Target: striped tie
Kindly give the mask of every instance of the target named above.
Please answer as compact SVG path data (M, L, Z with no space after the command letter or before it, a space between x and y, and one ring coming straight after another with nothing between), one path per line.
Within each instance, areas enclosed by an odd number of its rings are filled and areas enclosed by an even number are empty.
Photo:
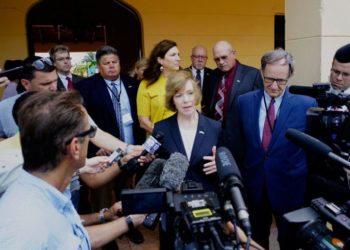
M114 109L116 114L117 124L118 122L119 135L120 133L119 139L123 141L125 139L124 136L124 131L122 118L122 114L120 100L121 91L118 91L116 82L115 84L113 81L111 84L112 88L113 96L112 100ZM119 82L119 85L121 88L120 84Z

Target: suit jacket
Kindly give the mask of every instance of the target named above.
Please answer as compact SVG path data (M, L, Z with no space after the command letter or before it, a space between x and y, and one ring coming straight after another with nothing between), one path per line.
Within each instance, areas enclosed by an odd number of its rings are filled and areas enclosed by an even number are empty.
M72 75L72 79L74 88L75 88L76 84L80 81L86 78L81 76L80 76L73 74ZM67 90L64 85L60 77L58 77L57 82L57 90L60 91L65 91Z
M232 87L230 97L228 108L228 114L230 113L232 108L238 96L240 95L259 88L263 88L263 82L261 74L259 70L255 68L246 65L240 64L237 60L237 68ZM215 112L216 97L219 85L222 78L222 72L218 68L212 71L211 77L210 84L208 84L204 93L202 102L203 104L203 113L209 117L214 118Z
M118 138L119 138L119 129L116 116L111 98L105 81L100 74L96 74L81 81L76 85L76 89L80 92L84 100L84 105L91 117L99 128L109 133ZM139 125L136 106L136 98L138 87L137 81L127 76L121 75L120 76L126 90L130 102L131 114L133 121L133 128L135 143L141 144L144 140L145 136ZM93 146L91 151L89 148L90 155L98 149Z
M261 102L263 95L263 90L259 90L242 95L238 99L236 109L237 113L235 119L236 123L231 122L232 126L225 128L232 136L226 141L226 145L236 144L238 146L233 148L235 157L238 161L249 200L251 206L262 202L264 184L266 188L269 202L273 212L283 213L301 207L305 198L306 180L308 168L304 151L299 147L288 140L285 135L288 128L294 128L304 132L306 128L306 112L308 108L317 106L315 99L305 96L291 94L286 90L283 98L273 132L269 147L267 152L264 151L260 137L259 130L259 115Z
M217 144L219 134L221 130L221 126L219 122L213 120L199 114L198 126L190 159L189 160L189 167L185 179L202 183L204 188L207 190L214 190L217 184L217 174L207 175L202 172L204 163L203 156L207 156L212 155L212 147ZM164 141L163 145L169 153L179 152L186 156L186 152L184 146L181 136L177 120L177 114L172 116L155 124L154 132L162 131L164 134Z

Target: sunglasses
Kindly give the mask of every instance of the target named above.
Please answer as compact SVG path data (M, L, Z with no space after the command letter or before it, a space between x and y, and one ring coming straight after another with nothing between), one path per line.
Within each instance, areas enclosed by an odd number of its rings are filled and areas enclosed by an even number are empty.
M53 64L50 58L48 57L43 57L45 58L41 58L33 62L32 65L36 70L41 70L45 69L46 65L51 66L53 66Z
M89 129L85 131L78 133L66 142L66 146L67 145L71 142L72 139L76 137L81 138L86 137L84 136L89 136L89 138L93 138L96 134L97 128L98 127L94 126L91 125Z

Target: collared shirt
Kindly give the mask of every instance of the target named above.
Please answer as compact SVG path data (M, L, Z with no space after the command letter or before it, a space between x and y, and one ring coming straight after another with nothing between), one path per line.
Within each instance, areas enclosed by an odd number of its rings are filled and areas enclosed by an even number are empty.
M204 68L200 70L201 81L200 84L202 90L203 88L204 72L204 71ZM191 67L191 71L194 79L196 79L197 71L197 69L192 66Z
M24 92L14 96L6 99L0 102L0 137L5 138L6 138L10 137L14 135L18 132L18 128L15 122L12 114L12 110L14 105L16 101L21 95L25 93L26 92Z
M259 128L260 140L262 140L262 137L264 125L266 117L266 112L270 104L272 98L264 91L264 95L261 101L259 115ZM279 97L275 98L274 109L275 107L275 120L278 117L281 105L283 98L283 96L285 92L283 92ZM265 97L266 105L265 107L264 97Z
M350 94L350 88L348 88L345 90L338 89L334 89L330 83L330 88L328 92L336 95L341 95L345 97L345 96L349 96Z
M83 226L79 217L70 200L70 193L68 188L62 193L50 184L41 179L34 176L23 170L22 169L20 175L16 182L11 185L0 200L0 212L1 216L0 225L0 249L91 249L90 243L87 232Z
M125 123L125 119L124 118L128 112L131 118L131 109L128 95L127 94L126 89L124 85L119 76L116 80L112 81L108 80L105 79L111 99L115 98L112 91L112 82L118 85L117 86L118 91L121 91L120 97L120 101L122 113L123 121L123 128L119 128L119 129L123 129L124 133L124 142L131 144L134 144L133 125L133 121L131 122Z
M66 75L62 75L64 74L57 73L58 76L61 80L66 90L67 88L68 90L68 80L65 78L69 77L73 82L72 74Z

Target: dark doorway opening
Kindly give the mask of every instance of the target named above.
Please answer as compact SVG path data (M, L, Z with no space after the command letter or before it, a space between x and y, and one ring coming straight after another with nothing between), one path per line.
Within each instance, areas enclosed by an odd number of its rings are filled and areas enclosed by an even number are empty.
M274 22L274 28L275 26L274 35L275 33L274 46L276 48L285 48L285 16L283 15L275 15Z
M143 54L143 44L142 25L139 15L135 9L121 1L105 0L43 0L35 5L29 10L26 21L27 37L29 55L33 55L37 52L47 52L52 47L58 44L64 44L68 46L72 52L87 51L94 51L102 45L110 45L116 48L119 52L122 65L122 72L126 73Z

